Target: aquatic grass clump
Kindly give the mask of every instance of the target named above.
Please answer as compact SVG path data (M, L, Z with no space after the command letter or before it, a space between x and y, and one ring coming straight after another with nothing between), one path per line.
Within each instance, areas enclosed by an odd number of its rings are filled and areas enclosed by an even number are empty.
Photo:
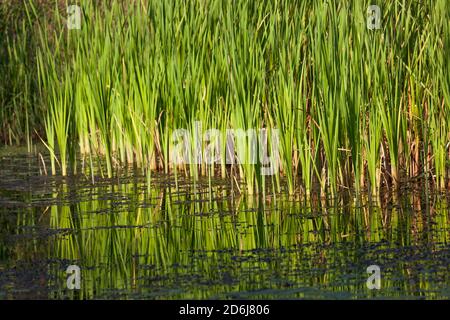
M112 177L120 166L133 165L149 177L157 170L198 179L200 175L227 178L241 190L251 194L285 191L292 194L300 190L306 193L319 189L334 194L343 190L368 191L377 196L382 188L398 188L401 182L419 179L431 187L445 189L449 183L450 137L448 15L444 0L419 2L411 1L381 1L381 30L369 30L366 25L368 2L338 3L287 0L256 3L242 0L231 2L193 0L184 2L111 0L106 2L81 1L81 30L69 30L66 25L64 6L54 6L52 19L40 17L39 2L30 0L26 2L29 29L18 29L15 43L25 43L25 38L33 37L33 51L27 46L18 46L10 42L7 47L21 52L14 58L37 69L38 86L26 86L27 95L33 95L34 106L22 114L42 125L43 139L52 154L52 172L65 175L76 172L78 153L94 166L98 158L107 160L104 175ZM259 159L253 159L263 146L248 137L238 137L234 155L226 155L229 130L248 132L266 130L268 155L279 162L274 175L263 175L265 164ZM178 141L173 135L185 128L191 135L186 153L190 160L176 164L174 154ZM215 162L208 163L197 157L201 154L216 152ZM213 135L197 139L194 133L199 125ZM14 82L28 81L29 74L18 72ZM15 122L3 115L0 119L4 128ZM230 156L241 158L240 162L230 164L227 160ZM276 130L281 134L277 137L269 133ZM273 190L265 189L268 181Z

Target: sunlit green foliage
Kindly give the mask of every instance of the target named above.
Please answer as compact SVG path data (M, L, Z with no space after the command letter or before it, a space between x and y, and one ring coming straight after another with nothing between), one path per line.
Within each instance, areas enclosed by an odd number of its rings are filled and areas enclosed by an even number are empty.
M77 152L91 159L106 158L107 164L105 175L113 177L116 166L133 164L145 171L157 169L197 178L202 175L229 177L249 193L267 192L265 182L270 181L277 192L284 184L291 195L300 189L308 193L316 186L334 193L343 188L359 190L366 188L376 195L382 186L395 187L401 182L413 178L425 178L439 188L447 188L450 156L449 12L446 1L378 1L382 14L380 30L368 30L366 24L368 1L221 1L217 0L163 1L79 1L83 12L81 30L67 30L65 6L57 6L48 14L42 15L37 2L30 0L26 2L27 17L12 36L6 36L6 63L1 62L2 74L0 119L6 143L13 143L15 136L29 136L34 132L45 132L43 139L54 157L52 172L65 175L75 170ZM224 138L227 129L246 129L276 128L280 130L280 143L269 140L269 144L278 144L281 166L274 176L261 176L261 163L228 166L223 153L215 169L204 163L174 166L170 158L173 147L172 133L181 127L192 132L197 121L204 130L216 128ZM238 147L244 160L251 157L251 143L243 138ZM33 74L23 71L28 67L37 72ZM44 130L33 128L34 124L43 126ZM194 143L189 153L195 157ZM15 116L3 111L13 109ZM27 38L33 39L32 45L27 45ZM7 93L5 88L11 88L15 93Z

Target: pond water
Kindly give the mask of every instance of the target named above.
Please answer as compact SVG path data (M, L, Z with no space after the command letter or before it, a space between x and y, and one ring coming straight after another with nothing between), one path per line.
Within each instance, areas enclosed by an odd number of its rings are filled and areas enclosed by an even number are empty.
M426 194L419 188L404 188L400 195L383 194L382 200L370 201L364 196L356 200L346 195L322 199L313 193L311 197L279 195L252 197L240 195L227 179L201 180L195 183L160 174L153 173L150 186L145 177L132 170L121 172L115 179L106 179L90 175L65 178L43 174L47 159L15 152L0 154L0 299L287 299L296 298L319 299L388 298L450 298L450 239L449 194ZM68 290L66 269L71 265L80 266L80 290ZM367 289L367 280L370 275L366 268L372 265L380 266L381 289Z

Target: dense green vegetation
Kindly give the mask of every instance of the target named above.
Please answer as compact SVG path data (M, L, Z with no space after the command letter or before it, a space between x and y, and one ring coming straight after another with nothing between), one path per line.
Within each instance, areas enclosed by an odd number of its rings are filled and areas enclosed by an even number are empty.
M94 167L98 158L107 159L104 175L113 176L117 166L133 164L148 174L155 169L196 178L200 175L231 177L243 182L248 193L264 192L267 186L276 191L285 186L290 194L302 189L308 193L317 186L332 193L349 188L358 191L366 188L376 195L383 186L395 188L401 181L420 178L438 189L446 188L449 182L450 134L450 11L446 0L407 1L374 1L382 8L381 30L367 30L366 23L369 1L222 1L216 0L156 1L81 1L82 13L81 30L68 30L65 21L66 14L64 2L44 6L40 1L26 0L18 9L7 2L0 2L2 36L0 40L0 136L5 144L33 143L42 138L52 156L52 173L65 175L75 171L79 153ZM181 128L193 131L198 120L204 129L217 128L223 137L228 129L280 129L279 143L269 140L269 145L277 144L280 152L280 170L274 176L261 176L261 164L226 165L224 152L216 166L205 164L171 165L170 152L173 147L172 132ZM239 141L242 157L247 159L251 150L249 138Z

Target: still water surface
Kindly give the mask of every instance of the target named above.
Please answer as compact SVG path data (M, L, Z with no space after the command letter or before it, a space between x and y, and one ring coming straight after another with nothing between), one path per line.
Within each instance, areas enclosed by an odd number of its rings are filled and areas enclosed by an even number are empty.
M105 179L91 175L66 178L43 175L44 167L39 157L13 153L2 153L0 157L0 299L185 299L286 299L297 298L320 299L389 298L450 298L450 237L449 194L427 194L407 187L397 196L385 194L382 200L370 201L365 196L358 200L342 195L334 199L321 199L313 193L311 197L281 195L260 197L241 196L228 180L201 180L196 184L169 176L153 174L151 183L134 171L124 171L115 179ZM70 264L81 267L81 290L68 290L66 269ZM381 290L369 290L365 284L369 275L366 270L369 265L378 265L381 270Z

